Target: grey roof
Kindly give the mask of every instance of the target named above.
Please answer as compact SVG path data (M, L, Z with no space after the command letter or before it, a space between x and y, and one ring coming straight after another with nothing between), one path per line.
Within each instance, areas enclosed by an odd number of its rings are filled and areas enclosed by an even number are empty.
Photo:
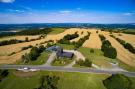
M72 58L74 54L75 53L69 52L58 52L56 53L58 57L63 57Z
M55 52L53 51L57 52L59 49L63 48L59 46L52 46L45 49L48 51Z

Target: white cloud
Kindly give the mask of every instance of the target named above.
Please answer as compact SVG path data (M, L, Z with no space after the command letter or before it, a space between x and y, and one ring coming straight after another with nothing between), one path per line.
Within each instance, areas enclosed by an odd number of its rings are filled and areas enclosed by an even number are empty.
M0 2L7 3L12 3L16 0L0 0Z
M20 10L14 9L8 9L9 12L16 12L21 13L26 12L24 10Z
M126 12L128 13L124 13L123 15L130 16L134 14L133 12Z
M63 11L59 11L59 12L64 14L65 13L71 13L73 11L65 10Z

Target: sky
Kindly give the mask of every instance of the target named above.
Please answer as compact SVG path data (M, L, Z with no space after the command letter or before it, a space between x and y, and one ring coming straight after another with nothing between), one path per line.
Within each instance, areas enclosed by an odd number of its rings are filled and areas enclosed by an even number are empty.
M135 0L0 0L0 24L19 23L135 23Z

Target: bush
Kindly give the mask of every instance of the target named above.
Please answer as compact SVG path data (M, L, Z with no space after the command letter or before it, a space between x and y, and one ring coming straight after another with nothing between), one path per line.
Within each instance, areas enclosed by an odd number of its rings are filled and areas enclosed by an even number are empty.
M0 83L2 80L3 79L8 76L9 72L8 70L0 70Z
M104 56L107 57L115 59L117 57L117 53L116 49L112 47L111 43L107 40L106 39L103 35L99 35L100 38L102 42L101 50L104 52ZM111 34L111 36L112 36L112 35Z
M28 62L29 61L33 61L37 59L38 56L39 58L41 51L42 53L45 49L45 48L42 44L41 47L40 45L38 49L38 47L33 47L30 52L30 53L23 55L22 54L22 59L25 63L25 61Z
M33 88L36 89L59 89L57 87L58 81L60 78L56 76L52 76L46 75L47 76L42 76L40 79L40 86L37 88Z
M112 75L112 76L108 78L103 81L104 86L108 89L133 89L131 87L132 83L130 79L127 77L121 74L114 74L116 75Z
M76 65L77 64L81 66L91 67L92 63L92 62L88 60L90 59L84 59L86 60L82 60L76 61Z
M26 50L33 47L34 46L30 45L25 47L22 47L21 51L22 50Z
M117 56L117 52L115 48L111 47L107 48L104 50L104 56L115 59Z
M131 44L127 43L123 46L130 51L130 52L135 53L135 49Z
M94 53L94 49L90 49L90 53Z

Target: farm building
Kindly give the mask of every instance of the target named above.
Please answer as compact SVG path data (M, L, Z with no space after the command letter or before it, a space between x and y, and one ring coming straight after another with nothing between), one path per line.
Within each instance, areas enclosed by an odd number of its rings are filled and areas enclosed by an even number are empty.
M74 55L74 53L70 52L64 52L62 47L58 46L52 46L48 48L45 50L52 52L56 52L57 57L63 57L72 58Z

